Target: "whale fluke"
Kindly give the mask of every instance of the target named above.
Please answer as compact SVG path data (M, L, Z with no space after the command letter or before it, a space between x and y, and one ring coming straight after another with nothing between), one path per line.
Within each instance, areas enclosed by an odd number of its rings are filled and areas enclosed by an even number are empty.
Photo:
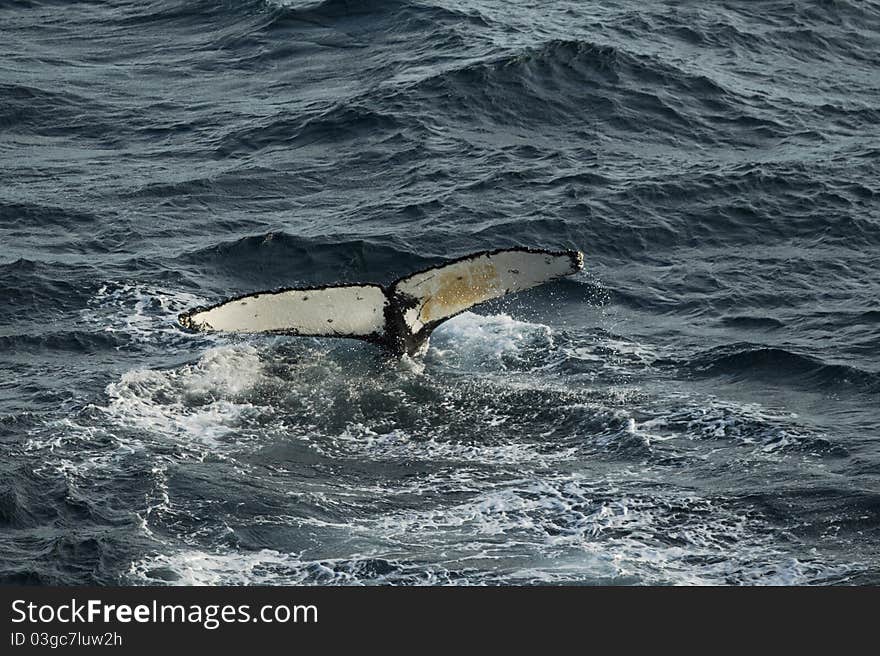
M577 251L551 251L517 248L476 253L399 279L387 287L373 284L341 285L260 292L227 300L211 307L194 309L179 316L179 324L187 330L344 337L362 339L376 343L397 355L414 354L424 347L430 334L439 324L476 305L512 293L522 291L577 272L583 268L583 255Z

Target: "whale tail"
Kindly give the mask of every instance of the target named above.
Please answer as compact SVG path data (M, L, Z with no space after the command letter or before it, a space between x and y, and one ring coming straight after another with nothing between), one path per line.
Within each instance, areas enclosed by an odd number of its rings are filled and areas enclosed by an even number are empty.
M425 344L432 331L443 322L476 305L508 294L526 290L544 283L576 273L583 268L583 255L577 251L559 252L519 248L476 253L399 279L387 287L371 284L339 285L309 288L295 288L255 293L227 300L208 308L196 308L179 316L179 324L186 329L196 331L215 331L357 338L377 343L397 355L417 353Z

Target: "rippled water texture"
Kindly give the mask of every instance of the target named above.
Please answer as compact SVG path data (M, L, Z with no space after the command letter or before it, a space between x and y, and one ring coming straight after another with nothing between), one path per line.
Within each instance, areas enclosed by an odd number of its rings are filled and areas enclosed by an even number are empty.
M880 4L874 0L677 2L343 1L172 0L91 2L0 1L0 581L55 584L331 584L833 584L880 583L880 129ZM188 335L175 328L177 312L229 296L275 287L355 281L381 282L471 251L512 246L582 249L587 269L576 277L459 316L437 331L424 358L388 363L367 343L297 338Z

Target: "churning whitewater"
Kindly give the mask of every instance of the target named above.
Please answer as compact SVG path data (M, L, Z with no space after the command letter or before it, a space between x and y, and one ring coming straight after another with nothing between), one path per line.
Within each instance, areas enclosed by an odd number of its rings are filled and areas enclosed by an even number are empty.
M0 2L0 468L0 582L47 584L875 584L880 582L880 204L880 4L872 0L685 3L459 1L114 0L102 3ZM528 248L584 252L584 271L467 309L436 325L423 354L389 359L364 341L287 335L181 331L179 315L265 290L384 284L477 252Z

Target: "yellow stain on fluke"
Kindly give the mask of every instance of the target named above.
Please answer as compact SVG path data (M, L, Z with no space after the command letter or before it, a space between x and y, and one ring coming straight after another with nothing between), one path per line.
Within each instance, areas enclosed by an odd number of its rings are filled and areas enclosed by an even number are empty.
M488 262L480 264L474 264L461 268L457 267L451 271L439 273L432 281L436 286L420 310L419 320L425 324L447 317L480 302L487 300L499 292L499 276L494 263Z

